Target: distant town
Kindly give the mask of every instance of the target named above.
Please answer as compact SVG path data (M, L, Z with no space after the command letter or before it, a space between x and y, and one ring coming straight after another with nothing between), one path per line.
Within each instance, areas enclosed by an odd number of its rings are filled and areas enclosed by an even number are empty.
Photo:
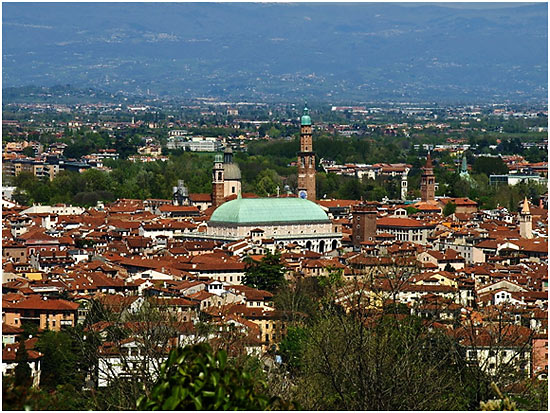
M367 407L339 397L337 388L311 376L308 369L321 369L343 383L345 367L336 367L360 327L382 333L385 318L400 322L412 316L426 355L444 363L445 385L437 391L422 377L435 401L426 409L479 409L479 403L494 399L490 385L511 397L524 397L526 409L544 409L540 388L548 385L548 113L545 107L488 104L440 107L426 104L365 104L345 106L297 103L274 105L198 99L182 104L164 102L69 104L47 103L4 103L2 126L2 306L3 376L19 378L26 363L31 385L40 397L63 409L132 409L140 395L149 394L171 349L201 343L226 351L233 360L243 357L258 359L271 396L296 402L304 409L333 409L341 403L353 410ZM460 390L458 375L479 389L458 401L447 395ZM397 341L388 337L388 347L366 351L384 361ZM411 365L423 366L407 348L403 337L402 359L410 356ZM69 400L70 388L83 393L81 405ZM336 402L320 397L326 387ZM380 404L379 409L400 407Z

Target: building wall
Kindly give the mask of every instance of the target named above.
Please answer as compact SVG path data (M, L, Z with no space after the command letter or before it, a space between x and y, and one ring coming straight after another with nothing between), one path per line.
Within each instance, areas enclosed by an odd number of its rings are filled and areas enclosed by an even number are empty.
M24 313L25 310L15 309L4 309L3 314L3 323L16 327L20 327L25 321L25 314L29 315L26 317L33 317L38 323L38 327L40 330L44 330L48 329L54 331L60 331L64 327L76 326L76 319L75 312L39 312L39 310L28 310L28 313Z
M313 251L326 252L341 247L341 242L342 234L337 232L333 232L333 227L331 222L325 223L309 223L272 224L234 225L208 225L207 234L211 236L221 237L225 237L229 240L234 240L249 237L252 231L260 226L264 230L263 237L265 239L274 238L276 247L280 248L289 243L294 242L302 247Z
M532 371L534 375L544 370L548 371L548 336L543 338L534 338L532 341Z
M470 348L466 348L466 355L468 359L477 360L482 370L490 374L495 374L500 365L514 365L518 371L522 370L528 375L530 375L531 369L530 351L526 345L526 348L504 347L494 346L490 348L486 347Z
M236 195L240 193L241 191L241 182L238 180L227 180L227 178L224 182L224 197L226 197L232 195Z
M25 247L4 247L2 250L2 256L5 260L14 262L27 263L27 251Z
M386 232L396 236L396 240L403 241L408 241L424 245L427 243L427 238L432 229L428 228L420 228L398 227L382 227L380 225L377 229L377 233L380 234Z
M27 362L31 372L32 382L32 386L35 387L39 386L40 381L41 371L40 360L35 360ZM2 361L2 376L8 375L15 374L15 369L18 363L19 362L10 362Z
M376 226L376 216L377 218L376 210L369 211L365 210L354 210L352 213L353 217L352 230L352 241L354 246L359 246L361 242L370 241L375 239L377 227Z

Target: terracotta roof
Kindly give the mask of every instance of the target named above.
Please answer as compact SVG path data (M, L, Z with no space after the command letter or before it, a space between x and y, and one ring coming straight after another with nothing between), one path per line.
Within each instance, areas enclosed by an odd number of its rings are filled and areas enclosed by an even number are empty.
M199 301L202 301L210 298L215 295L204 290L202 290L187 296L187 298Z
M185 206L167 205L163 205L158 208L160 212L193 212L198 213L199 209L195 206Z
M40 310L53 311L74 311L79 308L79 304L72 302L60 299L44 299L38 295L34 295L26 299L16 303L2 303L2 307L5 309L15 309L19 310L26 309Z
M380 227L398 227L423 228L431 226L422 221L415 220L408 218L401 218L386 217L377 219L377 225Z
M11 344L6 344L2 351L2 362L15 362L17 357L17 353L20 347L21 343L18 343ZM28 359L32 361L40 358L44 355L37 351L33 350L27 350Z
M267 291L263 290L259 290L248 286L242 285L232 285L226 287L227 290L231 290L240 293L244 294L247 300L257 301L261 301L272 298L273 294Z
M332 208L343 207L349 208L352 206L357 205L361 203L361 201L357 200L339 200L341 199L325 200L321 200L315 201L320 205L328 208Z
M523 326L507 324L499 331L495 330L499 327L493 327L490 325L486 327L481 327L476 329L473 335L469 329L461 328L453 331L452 335L459 339L462 345L467 346L478 346L485 347L498 345L500 347L517 347L522 346L527 343L533 332L528 328Z
M212 197L210 193L202 194L204 193L193 193L188 195L191 201L196 202L210 202L212 201Z
M2 335L6 335L11 334L9 335L17 334L21 334L24 330L21 328L2 323Z

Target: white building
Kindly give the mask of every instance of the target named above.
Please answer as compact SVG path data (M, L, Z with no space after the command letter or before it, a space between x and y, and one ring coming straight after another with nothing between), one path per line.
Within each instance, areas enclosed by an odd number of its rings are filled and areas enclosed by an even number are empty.
M306 249L322 253L337 249L341 246L342 235L333 225L327 215L320 206L310 201L299 198L253 198L245 199L239 198L223 204L215 210L208 224L206 237L219 240L234 241L245 238L257 239L260 233L262 239L273 239L277 247L281 248L290 243L295 243Z

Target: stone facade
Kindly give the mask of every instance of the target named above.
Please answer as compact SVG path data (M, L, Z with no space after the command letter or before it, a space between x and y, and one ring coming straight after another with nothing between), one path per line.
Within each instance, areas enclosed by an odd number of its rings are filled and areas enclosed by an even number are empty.
M342 233L332 232L333 228L331 221L322 223L279 223L261 224L262 234L264 239L272 238L279 249L290 243L295 243L306 249L313 251L322 253L336 249L341 246ZM229 241L251 237L254 230L258 229L258 224L232 224L228 223L220 224L210 222L208 227L207 234L218 239L228 240Z

